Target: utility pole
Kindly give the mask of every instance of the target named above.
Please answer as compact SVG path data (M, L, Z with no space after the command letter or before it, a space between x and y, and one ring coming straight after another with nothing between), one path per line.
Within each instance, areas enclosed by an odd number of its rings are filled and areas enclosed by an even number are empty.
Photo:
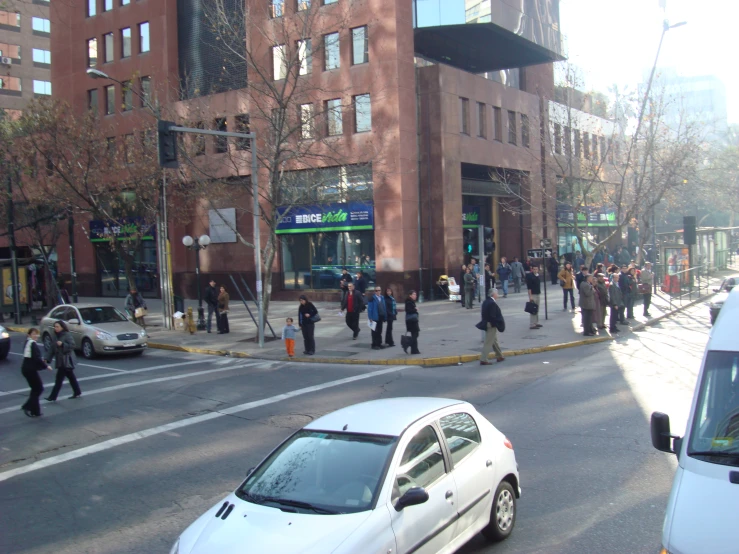
M74 223L74 217L71 208L68 213L68 236L70 259L70 272L71 276L72 298L74 303L78 303L77 281L75 257Z
M8 231L10 244L11 258L11 279L13 306L15 314L14 320L16 324L21 324L21 320L19 290L18 275L17 250L15 237L14 218L13 187L13 175L17 174L17 170L14 157L11 157L11 167L6 176L8 203L7 207L8 225Z

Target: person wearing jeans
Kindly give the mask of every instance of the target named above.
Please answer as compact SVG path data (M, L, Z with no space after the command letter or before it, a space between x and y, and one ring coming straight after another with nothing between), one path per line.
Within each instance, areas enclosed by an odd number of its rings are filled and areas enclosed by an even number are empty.
M502 283L504 298L507 297L508 291L509 280L512 272L511 266L507 263L507 259L504 257L502 257L497 269L497 271L499 278Z

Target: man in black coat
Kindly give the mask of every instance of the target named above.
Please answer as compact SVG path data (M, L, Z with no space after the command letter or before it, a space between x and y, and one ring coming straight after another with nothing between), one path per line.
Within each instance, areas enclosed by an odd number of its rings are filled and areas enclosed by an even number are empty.
M367 285L367 283L361 271L357 271L354 283L356 289L360 294L364 295Z
M341 298L342 304L347 295L348 289L348 284L353 283L353 279L346 268L342 268L342 275L340 278L339 283L342 295Z
M480 365L490 365L488 358L491 349L495 351L497 363L505 360L499 345L497 337L498 332L497 325L503 318L500 308L496 300L498 296L498 290L492 287L488 292L488 296L483 303L481 309L481 319L485 326L485 340L480 359Z
M364 303L362 295L355 289L353 283L349 281L348 286L347 293L341 303L341 309L345 314L346 325L353 331L353 339L356 340L360 331L359 320L360 314L364 307Z
M531 272L526 274L526 282L528 291L529 301L537 305L538 306L540 304L541 282L539 275L539 267L535 264L531 264ZM542 327L542 325L538 323L538 312L535 314L530 314L530 329L538 329Z
M212 317L214 313L216 317L216 324L219 331L221 330L220 317L218 310L218 296L219 292L216 286L215 280L211 279L209 282L209 286L205 289L204 299L207 305L207 312L206 329L208 333L211 333Z

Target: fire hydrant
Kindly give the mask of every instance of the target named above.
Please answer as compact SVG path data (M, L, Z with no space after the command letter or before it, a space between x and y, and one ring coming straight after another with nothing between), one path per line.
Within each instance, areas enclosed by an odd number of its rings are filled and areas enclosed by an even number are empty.
M193 315L193 308L188 306L187 311L187 318L186 327L190 334L194 334L196 330L196 326Z

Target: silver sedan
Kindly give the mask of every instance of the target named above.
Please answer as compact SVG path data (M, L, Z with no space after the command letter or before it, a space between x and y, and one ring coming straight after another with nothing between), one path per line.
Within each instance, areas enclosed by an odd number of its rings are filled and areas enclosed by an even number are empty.
M47 351L51 348L52 339L54 335L53 324L60 319L65 322L75 343L75 347L86 358L91 358L96 355L125 353L140 354L147 348L148 336L144 328L132 322L119 310L108 304L79 303L58 306L43 318L40 325L42 338Z

